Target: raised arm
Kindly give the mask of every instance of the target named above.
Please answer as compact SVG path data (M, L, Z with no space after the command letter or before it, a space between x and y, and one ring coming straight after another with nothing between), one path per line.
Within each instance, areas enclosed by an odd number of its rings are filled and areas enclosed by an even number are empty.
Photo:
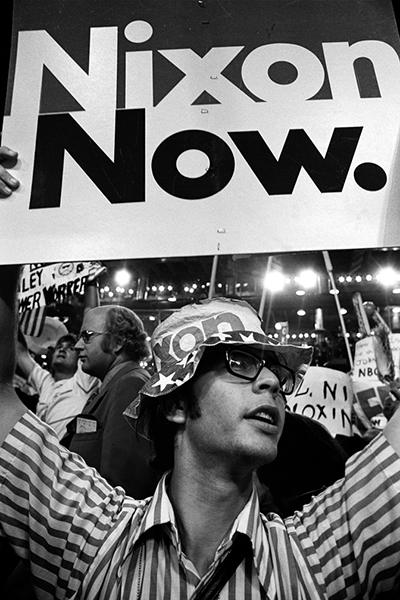
M98 282L97 278L87 280L85 285L84 300L84 316L93 308L100 306L100 300L98 288Z
M1 409L0 428L0 443L2 443L10 430L26 410L15 391L13 384L13 380L16 364L17 325L18 321L17 314L17 287L20 275L21 267L14 265L12 266L0 266L0 405Z
M37 364L36 362L29 352L29 350L24 336L21 331L18 332L17 355L17 364L25 378L28 379L34 368Z

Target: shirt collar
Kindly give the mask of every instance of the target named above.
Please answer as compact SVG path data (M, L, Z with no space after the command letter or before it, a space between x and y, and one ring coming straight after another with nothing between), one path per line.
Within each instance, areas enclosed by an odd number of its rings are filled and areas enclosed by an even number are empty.
M175 546L180 553L181 547L174 511L167 492L167 488L170 472L168 470L162 477L158 484L135 537L133 545L140 539L140 537L153 527L161 525L170 525L171 538Z
M242 533L250 539L252 545L254 561L261 583L265 588L270 582L271 573L268 567L269 557L269 544L260 513L258 498L254 485L250 498L235 520L230 530L221 543L216 554L216 559L225 555L231 546L233 538L236 533ZM182 550L174 511L168 495L167 490L170 472L166 472L159 482L138 530L131 546L136 544L143 534L156 525L167 526L165 530L169 531L172 542L180 555Z

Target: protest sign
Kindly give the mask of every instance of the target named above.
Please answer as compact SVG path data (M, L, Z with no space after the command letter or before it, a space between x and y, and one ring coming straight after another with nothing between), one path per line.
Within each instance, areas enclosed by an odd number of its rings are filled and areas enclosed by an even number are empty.
M0 203L0 254L2 262L54 262L114 258L204 255L397 245L400 210L398 199L400 171L398 161L400 81L399 38L391 0L301 0L297 2L249 0L147 2L94 0L41 0L39 11L35 0L15 0L10 72L2 142L19 151L21 157L12 173L23 182L19 191Z
M382 412L384 399L389 393L389 387L381 382L378 377L372 337L370 336L361 340L356 343L354 360L354 369L352 374L354 398L354 409L356 414L365 428L374 427L382 429L385 425L387 421ZM400 365L400 334L390 334L389 338L395 369L395 377L399 377L400 373L399 369Z
M351 415L353 399L352 383L350 377L343 372L323 367L309 367L302 384L294 394L288 398L288 406L291 411L311 418L323 424L333 436L340 434L348 436L352 436Z
M23 270L19 286L19 308L20 312L37 309L55 302L60 302L65 301L68 296L78 294L83 294L85 285L88 278L93 278L99 276L106 268L97 262L80 262L78 263L66 262L63 263L47 265L35 264L26 265Z

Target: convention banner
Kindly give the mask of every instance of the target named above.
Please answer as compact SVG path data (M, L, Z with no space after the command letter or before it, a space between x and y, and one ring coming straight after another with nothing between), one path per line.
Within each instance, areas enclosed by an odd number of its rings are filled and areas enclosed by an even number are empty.
M22 183L19 191L0 203L0 262L28 263L147 257L295 251L400 245L399 166L400 42L391 0L245 0L175 0L168 2L148 0L40 0L15 0L10 71L2 142L19 151L20 157L12 172Z
M288 400L288 406L291 411L311 418L323 424L334 437L338 434L352 436L352 425L351 416L353 400L353 392L351 378L343 372L323 367L314 366L309 368L301 385L298 389Z

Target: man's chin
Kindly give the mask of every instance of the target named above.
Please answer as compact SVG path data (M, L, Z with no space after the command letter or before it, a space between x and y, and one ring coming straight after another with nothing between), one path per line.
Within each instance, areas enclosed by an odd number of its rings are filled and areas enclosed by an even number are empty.
M86 359L79 359L80 361L81 368L83 372L88 373L87 368L87 366Z

